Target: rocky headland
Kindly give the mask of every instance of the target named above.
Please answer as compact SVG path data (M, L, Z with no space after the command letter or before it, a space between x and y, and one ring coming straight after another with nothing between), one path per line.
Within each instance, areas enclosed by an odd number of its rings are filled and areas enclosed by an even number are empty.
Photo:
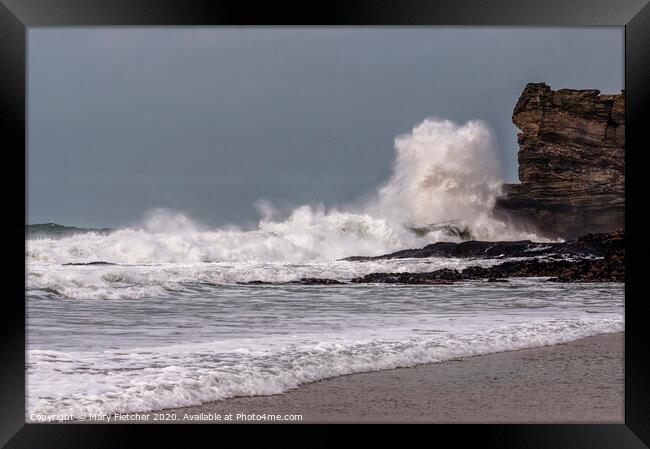
M544 83L528 83L515 106L512 121L520 130L518 137L519 184L506 184L503 188L503 196L496 201L494 212L500 218L531 229L542 235L553 238L573 238L588 233L608 232L624 227L624 145L625 139L624 94L602 94L597 90L584 90L562 89L555 91Z

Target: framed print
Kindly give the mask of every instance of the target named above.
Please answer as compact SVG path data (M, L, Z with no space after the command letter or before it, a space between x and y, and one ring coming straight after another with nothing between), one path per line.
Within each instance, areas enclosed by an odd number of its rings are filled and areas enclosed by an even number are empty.
M474 439L495 447L647 448L650 426L642 284L648 222L643 181L650 8L644 1L606 2L511 2L340 2L309 9L274 4L257 8L234 2L59 2L9 1L0 6L1 89L7 175L3 177L7 209L3 225L8 272L3 331L2 442L7 447L125 447L136 433L170 435L170 428L209 431L222 424L424 424L462 444Z

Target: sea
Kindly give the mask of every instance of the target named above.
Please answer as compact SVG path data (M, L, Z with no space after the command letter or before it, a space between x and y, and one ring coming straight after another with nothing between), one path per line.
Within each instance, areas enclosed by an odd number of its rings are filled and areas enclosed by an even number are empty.
M282 283L307 277L330 278L344 282L372 272L422 272L445 268L461 269L471 265L488 266L512 259L479 259L428 258L354 262L341 259L355 255L375 255L459 236L441 235L441 228L431 228L431 232L408 232L368 216L303 208L282 221L267 220L250 230L232 228L206 229L179 214L161 211L142 226L113 229L83 229L50 224L29 226L26 232L26 384L26 419L31 422L47 415L84 416L102 414L155 411L242 396L281 394L310 382L355 373L393 369L505 351L559 344L595 335L624 331L624 285L620 283L555 283L542 278L518 278L502 284L477 280L445 285L394 285L384 284L298 285ZM274 284L245 284L255 280Z

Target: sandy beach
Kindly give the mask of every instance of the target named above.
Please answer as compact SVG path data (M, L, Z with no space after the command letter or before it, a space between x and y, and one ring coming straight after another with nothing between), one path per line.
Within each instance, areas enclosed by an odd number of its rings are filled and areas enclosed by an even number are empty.
M499 353L414 367L349 375L308 384L281 395L234 398L197 406L166 410L165 414L175 414L178 422L215 423L219 422L396 423L624 423L624 333L619 333L586 338L566 344ZM156 412L149 412L147 417L132 422L155 422ZM273 420L258 418L265 415L281 415ZM284 421L284 415L302 415L300 422L295 416Z

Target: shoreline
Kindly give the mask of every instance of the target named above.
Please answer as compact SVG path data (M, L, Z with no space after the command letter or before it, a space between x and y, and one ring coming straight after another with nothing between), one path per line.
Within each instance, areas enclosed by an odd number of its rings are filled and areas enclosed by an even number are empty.
M140 413L126 413L129 418L110 420L111 423L326 423L624 423L624 332L589 337L562 344L496 353L405 368L352 374L313 382L278 395L237 397L200 405Z

